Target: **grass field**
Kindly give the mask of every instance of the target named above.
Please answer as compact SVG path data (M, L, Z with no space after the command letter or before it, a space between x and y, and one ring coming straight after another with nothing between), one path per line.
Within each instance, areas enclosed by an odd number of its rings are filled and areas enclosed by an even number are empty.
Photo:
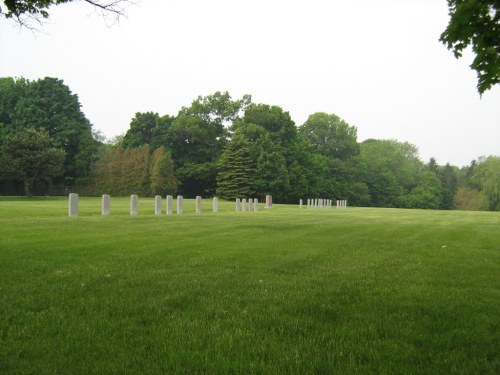
M204 201L204 213L194 214L194 201L185 201L185 215L154 216L153 199L140 199L139 217L128 216L128 198L112 198L112 216L100 217L100 199L80 197L80 217L67 218L67 200L60 198L0 198L0 374L177 374L214 373L237 374L500 374L500 213L353 208L310 211L296 206L275 205L274 209L235 213L233 203L220 201L220 213L211 213L211 201Z

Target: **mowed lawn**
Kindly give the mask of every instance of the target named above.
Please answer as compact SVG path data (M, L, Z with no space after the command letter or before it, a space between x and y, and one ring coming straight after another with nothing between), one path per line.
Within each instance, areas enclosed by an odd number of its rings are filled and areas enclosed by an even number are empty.
M194 200L185 201L185 215L154 216L153 199L139 198L139 215L131 218L127 198L112 198L110 217L101 217L99 198L80 198L80 217L68 218L66 198L8 198L0 198L0 374L255 374L500 374L500 213L356 208L311 210L281 204L258 212L234 212L233 202L220 202L220 213L211 213L211 200L203 200L203 213L194 214Z

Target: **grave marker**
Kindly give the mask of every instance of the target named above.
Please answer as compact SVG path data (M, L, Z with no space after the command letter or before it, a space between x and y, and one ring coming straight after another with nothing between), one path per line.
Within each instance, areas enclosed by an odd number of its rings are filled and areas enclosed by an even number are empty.
M183 197L182 195L178 195L177 198L177 214L183 214Z
M161 207L162 202L162 197L160 195L156 195L155 198L155 215L160 215L161 213L162 208Z
M266 199L265 208L272 208L272 196L270 195L266 195Z
M172 215L173 213L173 196L171 195L167 195L166 198L166 214L168 215Z
M201 196L196 196L196 213L201 213L202 209L202 200Z
M138 214L138 195L131 195L130 200L130 215L135 216Z
M102 208L101 213L102 211L102 216L109 216L110 214L110 196L109 194L106 194L102 195Z
M70 193L68 199L68 214L70 217L74 217L78 216L78 194L74 193Z

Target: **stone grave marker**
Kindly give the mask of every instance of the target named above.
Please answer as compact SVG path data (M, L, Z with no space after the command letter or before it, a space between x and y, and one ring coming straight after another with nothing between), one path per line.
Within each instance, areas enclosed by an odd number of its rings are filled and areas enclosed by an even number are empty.
M173 213L173 196L171 195L167 195L166 198L166 214L168 215L172 215Z
M138 214L138 195L131 195L130 200L130 215L135 216Z
M68 214L70 217L74 217L78 216L79 213L78 208L78 194L74 193L70 193L68 197Z
M177 214L183 214L183 197L182 195L178 195L177 198Z
M109 194L105 194L103 195L102 196L102 205L101 210L102 216L109 216L110 214L110 196Z

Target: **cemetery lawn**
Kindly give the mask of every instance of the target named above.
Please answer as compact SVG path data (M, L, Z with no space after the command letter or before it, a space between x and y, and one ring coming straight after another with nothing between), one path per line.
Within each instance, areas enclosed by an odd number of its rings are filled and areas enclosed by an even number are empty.
M111 198L111 217L100 216L100 198L80 198L80 217L68 218L66 198L0 198L0 374L12 374L316 374L500 374L500 212L473 212L354 208L311 211L294 206L275 205L273 209L256 212L234 212L234 202L220 202L220 213L211 213L211 200L203 200L203 213L194 214L194 200L186 200L184 215L154 216L153 199L139 198L139 216L130 217L128 198Z

